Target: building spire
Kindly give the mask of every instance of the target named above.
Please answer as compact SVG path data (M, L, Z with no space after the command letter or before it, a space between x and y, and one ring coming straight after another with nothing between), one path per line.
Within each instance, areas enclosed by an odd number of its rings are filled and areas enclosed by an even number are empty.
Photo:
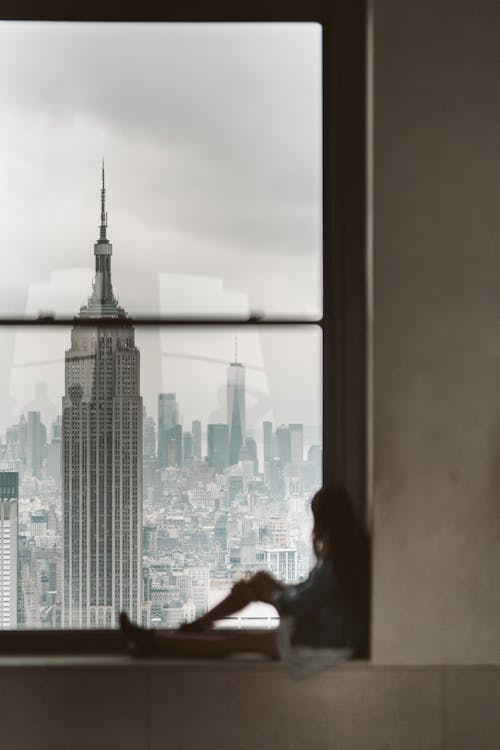
M111 277L111 266L112 246L106 237L107 225L107 215L105 203L105 172L103 159L102 164L101 212L100 237L94 245L95 271L92 293L88 300L87 304L80 308L80 316L87 317L126 317L126 313L118 304L113 292Z
M107 228L107 213L105 209L105 178L104 157L102 160L102 177L101 200L101 216L100 235L99 242L107 242L106 232Z

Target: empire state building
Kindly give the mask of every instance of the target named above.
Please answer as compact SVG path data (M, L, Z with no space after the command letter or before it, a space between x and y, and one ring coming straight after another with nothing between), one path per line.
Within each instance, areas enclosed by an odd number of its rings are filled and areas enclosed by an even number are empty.
M71 332L71 346L65 355L65 393L62 400L63 564L62 622L64 627L110 627L116 624L120 610L126 610L132 619L141 621L142 583L141 557L142 501L142 399L140 395L140 355L134 340L135 332L130 320L114 296L111 278L112 246L107 238L107 222L103 165L102 174L100 237L94 246L95 272L92 293L86 305L82 306Z

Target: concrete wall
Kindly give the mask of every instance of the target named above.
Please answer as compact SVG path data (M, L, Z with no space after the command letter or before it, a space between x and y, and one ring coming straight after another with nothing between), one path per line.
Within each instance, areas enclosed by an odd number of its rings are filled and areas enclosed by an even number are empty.
M373 656L378 663L500 663L500 276L500 4L495 0L466 0L402 2L398 0L375 0L374 145L374 609Z
M299 681L291 679L281 665L262 662L199 663L185 662L134 662L116 657L112 659L23 660L17 663L0 659L1 743L6 750L159 750L167 748L178 750L303 750L308 747L317 750L471 750L497 750L500 744L500 668L388 668L346 663Z

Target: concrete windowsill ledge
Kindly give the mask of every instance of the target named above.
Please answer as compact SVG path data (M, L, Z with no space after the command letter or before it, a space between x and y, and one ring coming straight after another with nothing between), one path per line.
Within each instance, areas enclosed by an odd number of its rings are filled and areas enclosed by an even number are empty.
M0 657L1 745L7 750L68 750L158 750L171 747L177 750L289 750L463 750L498 750L500 743L500 666L390 666L348 661L300 680L292 678L281 664L250 656L219 660L132 659L125 655L67 656L14 656Z

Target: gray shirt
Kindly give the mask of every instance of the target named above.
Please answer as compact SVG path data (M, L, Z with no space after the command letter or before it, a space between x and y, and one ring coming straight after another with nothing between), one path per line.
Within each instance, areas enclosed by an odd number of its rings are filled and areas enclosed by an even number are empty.
M292 644L325 648L334 648L351 647L355 652L362 642L363 624L352 603L341 593L332 561L328 560L314 568L306 580L296 585L290 586L276 595L275 603L280 615L292 617Z

